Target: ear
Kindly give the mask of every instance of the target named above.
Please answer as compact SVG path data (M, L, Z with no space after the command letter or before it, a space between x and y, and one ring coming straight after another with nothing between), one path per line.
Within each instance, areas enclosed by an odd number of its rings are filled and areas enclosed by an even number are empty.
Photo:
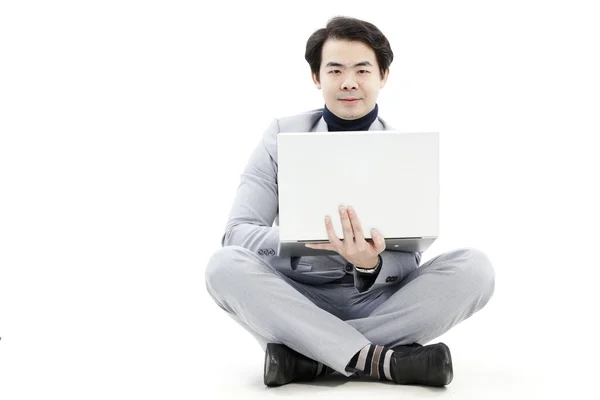
M384 88L385 85L389 76L389 72L390 72L389 68L387 69L386 70L384 75L381 79L380 84L380 88Z
M315 73L312 73L312 78L313 82L317 88L317 89L321 89L321 85L317 78Z

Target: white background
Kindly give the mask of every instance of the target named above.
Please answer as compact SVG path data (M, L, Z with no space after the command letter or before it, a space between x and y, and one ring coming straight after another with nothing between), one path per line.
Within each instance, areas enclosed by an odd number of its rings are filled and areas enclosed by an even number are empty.
M579 376L597 371L598 260L596 254L599 222L597 184L600 95L599 16L593 1L395 1L394 6L362 1L265 2L123 1L3 1L0 13L0 399L65 398L214 398L227 392L227 378L261 388L262 352L252 338L219 310L204 289L204 268L209 257L217 250L242 169L271 118L323 107L321 93L313 86L303 50L308 36L335 15L354 16L375 23L389 38L395 55L389 81L379 97L380 115L399 130L441 132L441 237L424 255L424 261L444 251L461 246L478 247L489 255L497 271L496 295L486 308L446 337L457 363L470 357L485 371L504 364L506 373L538 374L580 385ZM254 375L241 377L237 366L247 364ZM455 379L470 379L458 370Z

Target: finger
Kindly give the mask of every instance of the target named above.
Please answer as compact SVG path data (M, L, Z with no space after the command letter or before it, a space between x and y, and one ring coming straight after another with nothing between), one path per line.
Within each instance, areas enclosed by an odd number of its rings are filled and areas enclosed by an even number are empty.
M332 222L330 217L326 215L325 219L327 234L330 242L334 247L338 248L343 246L343 244L341 241L337 236L334 230Z
M379 253L383 252L386 248L386 245L385 238L374 229L372 231L372 235L373 243L375 248L378 252Z
M346 208L344 206L340 206L339 210L340 214L341 223L342 223L344 242L346 244L354 242L354 233L352 228Z
M348 207L348 215L355 239L358 243L365 240L364 235L360 221L356 212L354 208L350 207Z

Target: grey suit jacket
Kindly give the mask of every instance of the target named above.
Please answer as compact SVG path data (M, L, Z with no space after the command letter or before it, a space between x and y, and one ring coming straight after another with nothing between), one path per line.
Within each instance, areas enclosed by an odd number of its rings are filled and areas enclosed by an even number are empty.
M328 132L327 125L322 117L322 108L300 114L273 120L252 153L242 175L228 219L222 241L223 246L238 245L256 253L277 270L296 281L309 284L323 284L344 276L347 262L341 255L306 256L302 257L279 257L276 253L279 241L277 171L278 167L277 136L279 132ZM399 282L420 265L421 253L396 252L387 250L381 253L383 264L375 280L365 278L363 274L354 271L355 287L360 292L370 291L382 286ZM383 119L377 118L368 130L387 130L392 129Z

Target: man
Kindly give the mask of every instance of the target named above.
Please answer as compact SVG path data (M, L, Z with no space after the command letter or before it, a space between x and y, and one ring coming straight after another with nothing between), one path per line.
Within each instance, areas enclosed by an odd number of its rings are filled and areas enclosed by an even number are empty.
M494 292L494 271L488 258L480 250L460 249L442 254L420 266L421 253L386 251L384 239L374 231L372 243L365 240L358 213L349 205L340 208L339 217L343 227L343 241L333 230L330 219L325 221L330 243L310 244L311 248L335 250L337 255L283 258L275 254L279 239L277 173L277 136L278 132L305 131L375 130L392 129L378 115L377 99L379 91L386 83L393 54L385 36L371 23L355 19L338 17L329 21L326 27L313 33L307 43L305 57L310 66L314 83L323 93L325 108L273 121L254 150L241 178L222 240L223 247L212 256L206 270L207 289L216 302L259 341L265 351L264 383L269 386L277 386L296 381L306 381L336 371L344 375L369 376L398 383L443 386L451 382L453 375L450 351L444 343L423 345L483 308ZM402 193L410 193L410 187L402 187Z

